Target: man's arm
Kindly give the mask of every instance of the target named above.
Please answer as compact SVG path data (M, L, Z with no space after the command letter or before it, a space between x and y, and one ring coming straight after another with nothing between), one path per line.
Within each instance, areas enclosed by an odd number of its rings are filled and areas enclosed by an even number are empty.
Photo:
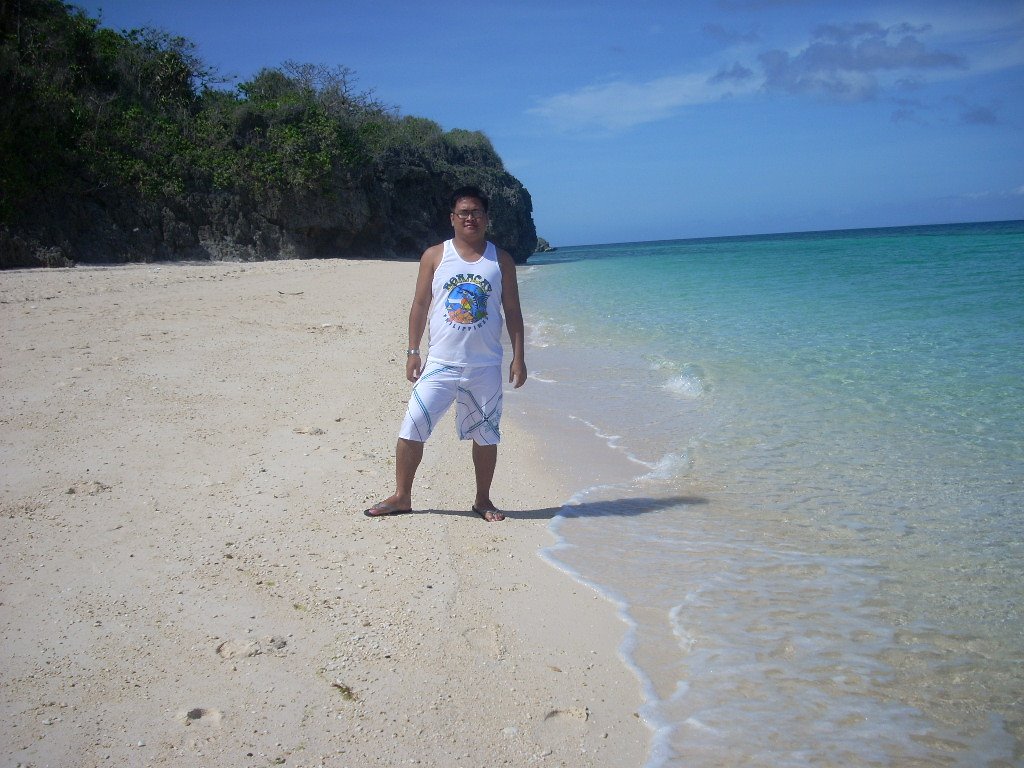
M441 245L435 245L425 251L421 257L414 295L410 310L408 335L409 349L419 349L425 329L432 297L432 285L433 277L443 252ZM408 355L406 362L406 373L408 381L415 382L422 372L424 356L422 352L418 355Z
M512 359L509 371L509 381L517 389L525 383L528 375L525 360L525 337L524 324L519 295L515 263L509 254L503 250L498 252L502 278L502 305L512 349Z

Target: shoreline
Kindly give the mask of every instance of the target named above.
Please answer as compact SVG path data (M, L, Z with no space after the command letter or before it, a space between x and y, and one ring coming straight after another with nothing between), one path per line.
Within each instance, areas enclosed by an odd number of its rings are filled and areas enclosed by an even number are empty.
M636 622L636 645L623 651L654 684L648 712L656 731L649 764L662 763L660 722L674 755L708 764L759 762L765 742L797 762L872 760L880 764L953 760L1009 762L1020 755L1019 681L1012 662L1020 657L1019 578L1012 577L1018 521L1005 512L1020 507L1020 491L1006 482L1018 468L1020 377L1011 335L1021 302L1011 289L1019 227L998 240L985 228L959 227L926 242L916 235L881 241L851 238L840 251L811 236L794 251L771 239L697 248L682 242L631 248L604 246L552 259L545 279L524 285L523 301L536 307L531 370L551 386L529 391L536 422L573 466L556 469L579 477L579 496L589 507L550 526L573 546L556 556L623 602ZM601 459L614 456L632 461L634 474L621 485ZM570 318L561 309L567 291L592 299ZM653 509L648 497L674 499L665 515ZM658 311L634 296L658 296ZM894 247L906 255L898 266L889 257Z
M0 277L3 358L4 586L0 617L6 638L4 711L12 727L6 757L24 763L195 765L197 753L211 765L258 765L283 758L288 765L514 765L552 761L565 766L642 765L651 735L638 716L640 684L617 655L626 629L612 605L544 561L538 553L554 541L546 526L568 495L562 480L544 463L543 446L508 406L494 498L510 515L505 523L488 525L471 513L470 457L447 418L428 445L417 483L416 508L429 513L368 521L359 513L393 485L393 444L408 392L400 359L415 262L335 260L141 265L3 273Z

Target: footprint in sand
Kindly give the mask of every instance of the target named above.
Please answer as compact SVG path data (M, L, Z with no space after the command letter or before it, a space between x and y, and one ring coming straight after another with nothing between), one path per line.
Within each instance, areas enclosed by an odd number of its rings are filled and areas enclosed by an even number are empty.
M94 481L83 481L73 485L66 490L66 493L71 495L78 494L94 496L105 491L109 491L111 487L100 482Z
M33 514L44 508L43 503L33 500L19 501L9 505L0 505L0 517L14 518L19 517L27 517L31 518Z
M587 707L567 707L549 710L544 716L542 721L536 726L535 736L543 742L549 739L563 739L567 737L581 737L588 728L587 723L590 713Z
M217 646L216 651L221 658L228 659L243 657L251 657L261 653L259 643L255 641L243 642L229 640L223 642Z
M544 718L544 722L555 721L573 721L584 722L589 719L589 709L585 707L572 707L565 709L555 709L548 712Z
M216 648L217 654L222 658L227 659L252 657L258 655L283 650L287 645L287 640L280 637L273 636L258 640L245 641L229 640L220 643Z
M192 725L196 723L215 726L219 726L222 719L222 714L219 710L211 708L193 708L179 713L179 719L186 725Z
M492 659L501 659L501 647L499 642L498 629L494 626L484 626L482 627L472 627L461 634L471 647L479 653Z

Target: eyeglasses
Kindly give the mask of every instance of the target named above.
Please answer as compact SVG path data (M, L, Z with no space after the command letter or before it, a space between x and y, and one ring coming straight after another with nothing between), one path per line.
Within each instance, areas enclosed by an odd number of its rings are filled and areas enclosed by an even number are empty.
M486 216L486 212L481 209L474 209L470 210L464 210L454 211L454 215L464 221L471 218L479 220Z

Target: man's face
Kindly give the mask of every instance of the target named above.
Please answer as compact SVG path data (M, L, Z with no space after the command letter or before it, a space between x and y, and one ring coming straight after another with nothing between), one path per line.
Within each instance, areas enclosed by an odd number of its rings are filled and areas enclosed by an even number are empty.
M484 234L488 223L488 217L481 201L473 197L464 197L457 200L450 218L455 231L470 240L476 239Z

